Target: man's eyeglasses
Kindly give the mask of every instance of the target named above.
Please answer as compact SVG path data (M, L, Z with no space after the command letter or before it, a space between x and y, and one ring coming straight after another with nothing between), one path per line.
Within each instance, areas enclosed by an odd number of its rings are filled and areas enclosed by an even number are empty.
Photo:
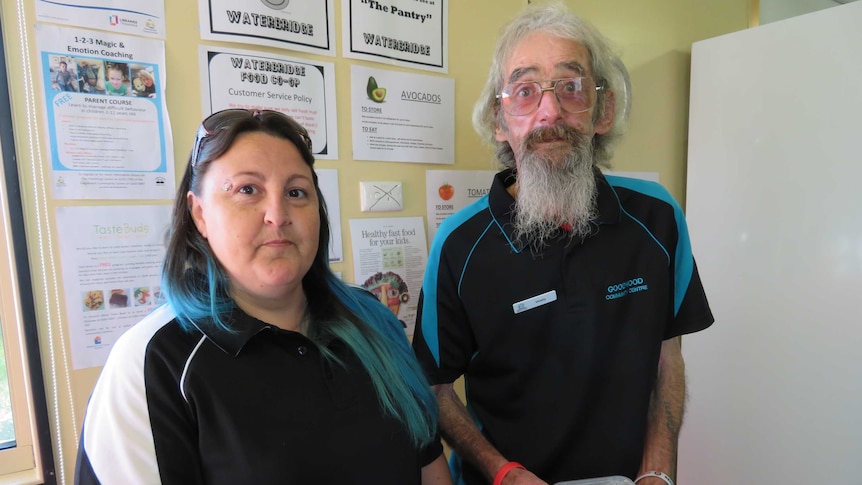
M521 82L508 84L503 88L501 93L496 96L500 101L503 111L511 115L516 116L528 115L538 110L544 91L553 91L559 106L565 111L573 114L587 111L594 105L597 94L603 87L595 85L588 77L574 77L543 81ZM551 85L543 88L542 83L549 83Z
M298 133L310 151L312 148L312 142L306 129L298 123L292 118L278 111L266 110L227 109L212 114L203 120L198 130L193 148L190 165L193 169L198 164L202 149L204 140L215 135L221 130L229 128L235 122L242 119L255 118L259 120L265 117L277 117L284 121L293 130Z

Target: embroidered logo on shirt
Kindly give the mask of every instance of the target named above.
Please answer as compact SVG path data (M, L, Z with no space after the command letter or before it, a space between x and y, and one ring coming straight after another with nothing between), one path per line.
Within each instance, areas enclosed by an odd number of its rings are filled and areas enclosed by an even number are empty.
M556 301L557 297L555 289L513 304L513 310L515 314L519 313Z
M605 297L606 300L613 300L624 297L629 294L635 293L648 290L648 286L645 282L643 278L638 277L618 284L611 285L607 287L607 293Z

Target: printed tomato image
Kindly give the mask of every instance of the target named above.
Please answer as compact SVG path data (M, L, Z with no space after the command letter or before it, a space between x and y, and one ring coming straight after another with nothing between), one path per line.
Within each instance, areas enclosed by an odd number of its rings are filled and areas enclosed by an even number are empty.
M454 193L454 187L447 183L445 183L439 187L438 192L440 197L444 200L448 201L453 197Z

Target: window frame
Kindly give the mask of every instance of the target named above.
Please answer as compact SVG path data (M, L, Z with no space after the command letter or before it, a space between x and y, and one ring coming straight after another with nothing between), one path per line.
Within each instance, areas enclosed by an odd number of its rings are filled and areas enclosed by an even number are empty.
M0 248L6 249L6 258L0 258L0 282L4 292L0 296L0 323L5 351L17 446L0 451L0 484L57 484L42 365L26 238L24 212L19 180L7 71L7 75L0 75L0 154L4 170L0 176ZM6 66L5 41L0 53L0 62ZM0 39L3 39L3 27L0 23Z

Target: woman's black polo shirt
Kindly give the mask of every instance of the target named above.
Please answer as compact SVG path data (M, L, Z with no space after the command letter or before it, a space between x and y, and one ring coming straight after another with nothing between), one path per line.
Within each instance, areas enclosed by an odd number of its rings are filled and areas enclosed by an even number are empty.
M515 179L509 171L498 173L488 195L443 222L432 244L420 300L419 319L412 344L432 384L450 383L464 374L469 409L483 433L507 459L517 461L548 482L612 475L635 476L642 458L648 405L656 374L661 345L665 339L707 328L713 321L692 256L685 222L681 209L659 184L620 177L606 177L597 171L599 213L592 235L581 241L562 236L537 255L513 242L511 212L514 201L505 188ZM480 474L466 465L458 471L458 456L454 457L456 483L481 483Z
M316 345L299 333L280 330L237 311L233 323L239 334L186 332L181 329L170 306L165 304L126 332L114 346L92 394L85 417L76 473L76 484L286 484L419 484L421 468L443 453L439 442L421 451L413 445L400 422L382 413L372 383L356 357L338 340L327 346L346 363L346 368L326 363Z

